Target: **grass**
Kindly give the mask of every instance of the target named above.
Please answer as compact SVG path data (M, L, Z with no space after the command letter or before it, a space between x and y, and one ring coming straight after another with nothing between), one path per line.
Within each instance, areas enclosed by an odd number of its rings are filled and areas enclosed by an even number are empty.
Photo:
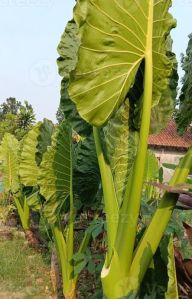
M36 299L53 298L51 295L52 292L52 288L50 276L50 264L47 257L43 257L41 254L36 252L32 249L26 246L22 238L15 238L10 241L0 241L0 298L5 299L28 299L32 298Z

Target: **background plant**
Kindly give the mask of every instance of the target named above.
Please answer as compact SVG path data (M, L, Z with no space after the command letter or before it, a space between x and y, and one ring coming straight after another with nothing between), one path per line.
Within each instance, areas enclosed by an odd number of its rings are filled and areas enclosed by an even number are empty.
M192 84L191 80L192 68L191 64L192 58L192 34L190 34L189 37L188 47L187 48L186 53L182 58L182 68L185 73L183 78L182 79L182 85L181 92L179 98L179 110L177 111L176 118L177 123L178 127L178 133L183 134L190 125L192 121L191 105L192 103Z
M21 140L24 136L31 128L35 121L35 115L33 109L33 108L26 100L23 105L22 103L14 98L10 97L12 98L5 99L7 100L1 104L0 107L0 139L1 141L5 133L9 133L14 135L18 140Z

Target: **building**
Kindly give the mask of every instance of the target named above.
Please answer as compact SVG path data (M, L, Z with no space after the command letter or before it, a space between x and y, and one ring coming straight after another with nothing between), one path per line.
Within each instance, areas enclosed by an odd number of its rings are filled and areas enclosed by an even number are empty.
M180 158L186 153L188 148L192 145L192 128L189 128L183 136L179 136L177 132L176 125L175 121L171 120L166 128L159 133L157 134L153 134L149 136L149 148L154 151L156 156L159 160L161 166L164 163L178 164ZM164 178L165 182L169 180L172 174L172 171L167 169L168 168L164 168Z

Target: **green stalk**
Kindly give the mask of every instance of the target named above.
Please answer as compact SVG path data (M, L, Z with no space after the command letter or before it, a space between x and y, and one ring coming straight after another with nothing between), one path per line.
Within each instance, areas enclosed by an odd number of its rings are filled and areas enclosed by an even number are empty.
M177 194L165 193L163 198L153 217L151 222L146 231L136 251L131 267L129 275L129 279L128 283L129 291L133 291L137 293L137 291L149 266L153 256L158 248L159 244L167 226L177 202L178 196ZM189 173L192 168L192 148L189 150L176 169L174 174L169 184L171 186L185 182Z
M105 159L102 147L99 133L99 129L95 128L94 126L93 131L95 142L97 155L100 169L102 183L104 198L105 209L107 224L108 251L107 256L106 265L108 265L110 260L112 256L117 229L117 227L119 216L119 207L116 195L115 190L113 179L110 167L107 163Z
M30 210L26 200L26 198L24 198L24 202L23 215L23 227L26 227L24 228L25 230L29 229L30 225Z
M27 205L26 200L24 200L24 208L22 208L22 207L19 200L16 196L13 196L15 204L16 204L16 206L20 219L22 226L24 230L28 230L29 228L29 207Z
M71 281L69 278L68 264L67 251L67 247L63 234L61 226L59 220L57 223L52 226L52 231L56 247L59 260L61 268L63 285L63 292L65 296L71 293L71 287L72 289Z
M147 151L151 112L152 100L153 71L152 45L153 25L153 0L150 0L149 8L148 29L147 42L146 46L145 59L144 90L142 118L141 122L140 137L139 145L135 162L132 174L131 181L128 185L126 192L126 197L123 204L120 215L120 221L118 229L117 238L115 245L123 271L125 272L125 276L128 275L130 267L132 260L137 228L138 219L141 201L142 189L143 185ZM126 221L121 221L121 219L125 219L126 217Z
M69 220L69 224L67 238L67 253L68 263L69 279L71 279L73 271L73 266L71 262L74 252L73 253L74 249L74 208L73 191L73 180L72 182L73 175L73 171L71 166L70 175L70 209ZM72 157L71 158L72 160Z
M92 238L92 233L87 231L85 231L84 237L81 243L79 248L78 253L84 253L86 250L88 246L89 245ZM98 219L99 215L97 213L94 217L94 220Z

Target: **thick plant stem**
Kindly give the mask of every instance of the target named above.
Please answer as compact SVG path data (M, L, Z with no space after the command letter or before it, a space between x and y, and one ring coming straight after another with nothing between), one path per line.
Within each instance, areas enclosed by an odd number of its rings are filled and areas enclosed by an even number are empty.
M26 198L24 201L23 217L23 226L26 231L30 226L30 210L28 205L27 204Z
M117 199L112 175L110 167L106 162L102 148L99 132L99 131L100 130L95 127L94 126L93 131L95 142L97 155L101 174L102 183L104 198L105 210L106 214L107 226L108 250L107 258L106 260L106 264L108 265L112 255L115 240L117 229L118 220L119 214L119 208Z
M74 208L73 191L73 180L72 182L73 175L73 171L71 166L70 183L70 206L69 223L67 239L67 254L68 262L69 268L68 266L69 274L68 272L69 278L70 278L72 274L73 270L73 265L69 262L72 260L74 248ZM72 160L72 157L71 158Z
M73 294L74 290L73 280L70 278L69 269L69 263L67 253L67 246L65 241L60 223L58 222L52 226L52 230L55 243L59 260L61 268L63 285L63 293L66 298L75 298L74 296L72 297L68 297L66 296L70 296Z
M29 230L30 225L29 216L29 208L26 202L26 200L24 200L24 205L23 209L22 207L19 200L15 195L14 198L14 199L16 206L20 219L22 226L25 231L28 230Z
M131 178L131 182L129 182L128 187L126 191L126 197L123 206L121 210L117 238L115 245L119 258L122 269L126 275L128 275L132 259L136 235L138 219L141 201L142 189L143 185L147 151L151 112L152 102L153 71L152 39L153 33L153 0L150 0L149 8L148 27L148 32L146 44L145 61L144 88L143 105L139 144L136 158Z
M128 284L129 291L137 293L137 292L150 263L159 245L161 239L167 226L177 202L178 195L176 194L166 193L163 198L158 208L153 217L151 222L146 231L136 251L131 267L129 275ZM186 155L182 160L179 165L176 169L174 174L170 182L170 186L185 182L192 168L192 147Z

